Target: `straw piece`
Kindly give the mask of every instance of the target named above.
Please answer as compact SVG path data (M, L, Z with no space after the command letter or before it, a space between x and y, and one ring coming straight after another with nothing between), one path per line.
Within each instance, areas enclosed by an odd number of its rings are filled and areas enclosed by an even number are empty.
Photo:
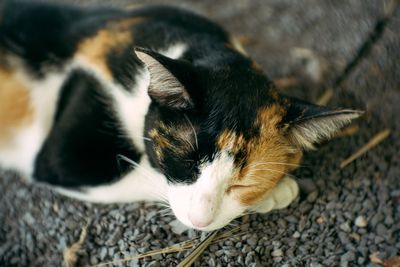
M189 249L194 247L199 240L199 238L194 239L182 242L166 248L153 250L148 252L129 257L123 259L100 263L92 266L93 267L98 267L124 263L133 260L135 260L160 254L164 254L175 253ZM216 243L223 240L230 238L234 236L247 233L244 231L240 232L243 225L230 229L218 234L212 241L212 243Z
M374 136L368 143L363 146L347 159L341 162L340 167L342 169L352 162L371 149L377 145L389 136L390 132L390 130L389 129L385 129Z
M334 95L334 90L332 88L328 88L319 98L316 102L317 105L324 106L328 104Z
M279 89L285 89L296 86L300 82L294 77L289 77L285 78L275 79L274 82L275 86Z
M254 39L247 35L240 35L236 36L236 38L241 45L245 47L246 46L253 44L255 41Z
M358 125L352 125L344 128L339 132L334 136L336 137L340 137L351 136L358 132L360 128Z
M78 241L74 243L69 247L65 249L63 255L64 261L67 267L71 267L76 265L78 258L78 253L82 250L82 246L87 236L87 229L88 225L86 225L82 230Z
M218 232L219 231L213 231L193 250L181 263L179 263L177 267L190 267L193 263L202 253L214 239Z
M166 254L178 252L192 248L198 239L197 237L196 239L194 239L182 242L166 248L153 250L148 252L136 255L131 257L127 257L123 259L106 262L101 263L91 266L94 267L106 266L108 265L124 263L129 261L134 260L140 259L156 255L162 254Z

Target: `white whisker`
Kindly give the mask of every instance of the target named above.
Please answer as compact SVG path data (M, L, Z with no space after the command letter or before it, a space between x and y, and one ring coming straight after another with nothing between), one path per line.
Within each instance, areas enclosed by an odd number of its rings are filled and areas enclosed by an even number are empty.
M185 139L182 140L184 141L191 147L194 152L195 150L195 149L193 145L189 140Z
M184 116L188 122L191 127L195 137L196 148L198 149L198 139L197 134L193 125L190 120L185 113Z
M153 140L150 138L146 137L142 137L143 139L143 140L152 142Z
M244 169L251 168L262 165L283 165L287 166L302 167L302 165L296 164L287 163L279 162L258 162L253 164L252 164L245 167Z
M287 176L292 177L296 179L298 179L297 177L289 173L284 172L271 169L259 169L255 171L261 170L262 172L263 170L268 171L274 172L286 175ZM262 178L267 178L265 177L260 176L258 175L252 174L247 177Z
M136 167L136 170L142 174L142 175L150 180L151 180L151 175L149 175L151 172L136 162L121 154L118 154L117 156L117 160L123 160L132 165ZM154 192L156 191L152 192L152 196L157 197L155 198L159 199L160 203L169 203L169 202L166 196L160 192ZM147 183L151 186L153 186L153 184L149 183Z

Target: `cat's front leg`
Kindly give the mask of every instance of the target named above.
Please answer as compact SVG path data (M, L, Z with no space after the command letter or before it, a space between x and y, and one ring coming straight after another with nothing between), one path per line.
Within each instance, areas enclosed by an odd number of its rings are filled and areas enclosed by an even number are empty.
M108 184L96 186L81 188L81 190L72 190L58 187L56 190L61 193L70 197L85 201L100 203L118 203L144 201L150 201L167 202L167 181L165 176L156 170L152 168L145 155L137 166L134 169L127 173L118 180Z
M299 192L298 184L294 179L289 177L290 176L285 176L276 186L272 191L267 197L250 208L250 210L260 213L266 213L274 209L281 209L287 207L297 196Z

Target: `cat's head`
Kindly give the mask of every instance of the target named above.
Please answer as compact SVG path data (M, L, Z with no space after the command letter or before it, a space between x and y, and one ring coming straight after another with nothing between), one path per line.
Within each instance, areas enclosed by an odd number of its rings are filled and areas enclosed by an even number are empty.
M213 230L224 226L237 217L261 203L271 192L283 177L296 168L301 160L302 150L313 148L313 144L329 138L341 127L360 115L359 111L345 110L332 110L280 95L253 61L240 57L222 66L208 67L183 60L173 60L147 50L137 50L137 56L144 62L150 73L150 84L148 92L152 100L146 121L146 133L152 141L147 148L153 163L164 173L168 180L168 198L171 208L178 219L189 227L204 230Z

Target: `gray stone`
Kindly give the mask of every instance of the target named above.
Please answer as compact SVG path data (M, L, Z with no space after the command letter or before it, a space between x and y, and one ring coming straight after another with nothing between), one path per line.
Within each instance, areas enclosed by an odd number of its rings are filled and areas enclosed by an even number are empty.
M318 197L318 193L319 195L318 191L314 191L310 193L307 197L307 201L310 203L314 203Z
M379 236L383 237L387 235L387 230L386 226L382 223L379 223L376 228L376 232Z
M354 261L356 258L356 256L354 252L353 251L349 251L347 252L341 256L340 261L341 259L341 263Z
M351 232L351 228L349 224L349 222L345 222L345 223L340 224L339 228L343 231L348 233Z
M293 235L293 238L297 238L296 239L300 237L301 234L297 231L295 231Z
M103 260L104 260L107 254L107 249L108 248L104 247L102 248L101 248L100 252L99 256L100 254L100 259Z
M281 249L276 249L270 254L274 257L279 257L283 256L283 253Z

